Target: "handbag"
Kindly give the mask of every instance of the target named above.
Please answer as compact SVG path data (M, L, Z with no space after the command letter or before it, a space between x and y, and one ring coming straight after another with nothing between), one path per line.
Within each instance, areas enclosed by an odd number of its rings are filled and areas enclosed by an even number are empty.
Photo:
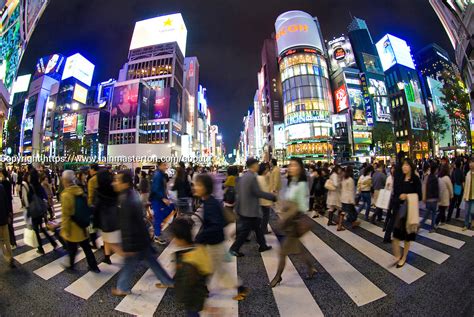
M462 185L454 184L454 195L459 196L461 195L462 191Z
M391 191L383 189L382 188L379 192L378 198L375 204L377 208L384 209L388 209L389 207L391 196Z
M325 189L332 191L335 191L336 189L336 187L331 179L327 179L329 180L326 180L325 185L324 184Z
M313 228L315 224L315 222L306 215L301 213L299 213L296 217L295 221L296 223L296 231L297 237L301 237L302 236Z
M25 245L27 245L33 248L37 248L39 245L36 234L34 230L29 228L25 228L24 233L24 241Z

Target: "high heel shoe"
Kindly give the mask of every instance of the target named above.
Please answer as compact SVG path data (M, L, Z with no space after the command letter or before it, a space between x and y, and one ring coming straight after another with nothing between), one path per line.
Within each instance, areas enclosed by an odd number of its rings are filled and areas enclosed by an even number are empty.
M281 275L277 280L276 277L274 278L270 284L270 287L273 288L277 286L277 285L281 283L282 279Z
M396 266L396 268L401 268L406 264L406 260L401 264L398 262Z

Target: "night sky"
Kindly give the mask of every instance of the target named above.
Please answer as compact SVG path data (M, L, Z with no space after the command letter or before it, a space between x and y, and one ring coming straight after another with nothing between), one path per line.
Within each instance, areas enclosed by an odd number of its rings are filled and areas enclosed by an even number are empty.
M303 10L319 19L324 37L328 40L347 32L351 14L366 20L374 42L378 41L385 33L390 33L406 40L414 52L428 44L434 42L445 48L453 56L452 47L442 26L427 0L290 0L198 0L174 1L156 0L51 0L34 33L21 63L19 75L33 72L37 58L54 53L61 53L67 56L79 52L96 65L93 83L118 77L119 70L127 60L128 50L135 21L178 12L182 13L188 31L186 56L197 56L200 63L200 83L207 89L212 121L220 126L228 152L236 146L242 125L242 118L252 104L257 84L257 73L261 64L261 50L263 42L274 30L274 22L278 15L289 10Z

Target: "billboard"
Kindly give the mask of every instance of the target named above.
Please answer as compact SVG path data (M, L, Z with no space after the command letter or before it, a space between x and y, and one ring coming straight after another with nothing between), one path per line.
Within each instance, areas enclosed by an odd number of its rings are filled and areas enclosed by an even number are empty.
M411 128L414 130L427 130L428 128L428 124L425 106L423 104L414 102L408 101L408 104L410 116Z
M77 116L76 133L78 136L82 136L84 135L85 121L85 115L81 114L78 114Z
M427 79L428 87L431 93L432 105L431 110L432 112L436 111L447 119L446 121L447 125L447 132L439 136L439 143L440 147L447 147L453 145L452 135L451 130L451 122L445 108L445 104L442 102L442 98L444 98L444 94L442 93L443 83L428 76ZM473 133L472 127L470 132ZM472 123L472 119L470 122Z
M295 124L303 123L318 122L327 122L330 115L329 111L325 110L308 110L304 111L300 111L291 113L286 115L285 118L285 123L287 126Z
M367 77L364 72L359 74L359 75L361 82L364 99L365 113L366 121L368 126L373 126L373 114L372 109L371 100L368 88Z
M387 34L375 44L381 61L383 70L385 71L394 65L399 64L415 70L415 66L411 54L410 48L405 41L389 34Z
M307 123L303 124L299 124L297 125L287 126L286 128L288 132L288 140L294 140L311 138L312 134L311 133L311 124Z
M88 92L87 88L84 87L76 83L74 87L73 98L75 100L83 104L86 104L87 100Z
M352 48L350 42L348 38L344 36L338 38L328 42L328 53L330 60L331 72L333 73L337 71L343 67L348 67L355 66L355 59Z
M364 98L361 89L349 88L346 90L348 91L349 101L352 108L352 116L353 124L357 126L366 126L366 113L364 105Z
M338 113L349 108L349 101L348 96L345 85L341 86L335 90L334 94L335 94L336 113Z
M150 108L150 119L170 118L170 88L155 88L155 96L153 105Z
M96 66L89 61L80 54L78 53L68 57L66 61L62 77L62 80L72 77L77 79L89 87L91 84L93 75L95 67Z
M139 83L133 83L114 87L113 94L111 116L112 118L116 118L133 117L137 115L138 101Z
M279 55L291 47L301 46L312 47L324 52L319 30L312 16L305 12L296 10L294 11L289 11L282 14L278 17L275 23L276 37L278 52Z
M39 59L36 65L36 70L33 79L39 78L44 75L47 75L51 77L59 80L61 78L61 74L64 64L65 57L59 54L51 54L53 55L46 56Z
M407 100L413 102L419 103L423 103L420 86L418 81L412 79L408 82L404 82L404 89Z
M100 112L98 111L94 111L96 112L90 112L87 114L86 125L86 129L85 134L93 134L98 133L99 122L100 116Z
M24 92L28 90L29 85L31 77L31 74L26 74L28 75L18 76L13 84L12 93L13 94L20 92Z
M373 97L373 102L375 110L376 120L380 122L390 122L391 120L389 100L387 94L387 90L384 81L379 80L371 78L369 80L370 86L375 88L374 96Z
M63 133L71 133L76 132L77 122L77 115L75 114L71 114L69 115L65 115L63 118Z
M280 150L285 148L285 143L286 145L285 138L285 125L282 123L278 124L275 124L274 127L274 147L276 150Z
M179 12L175 14L161 16L136 22L131 41L130 50L136 49L149 46L173 42L177 42L178 45L184 57L186 49L187 30L182 16Z

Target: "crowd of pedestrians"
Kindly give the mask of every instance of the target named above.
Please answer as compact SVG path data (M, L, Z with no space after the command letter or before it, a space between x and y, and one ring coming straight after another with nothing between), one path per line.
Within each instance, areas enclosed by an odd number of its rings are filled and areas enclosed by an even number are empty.
M46 254L43 246L45 238L57 253L61 244L69 258L63 267L68 271L74 271L79 246L84 251L90 272L100 274L98 262L112 264L112 255L116 254L124 258L116 287L112 289L112 295L125 296L131 293L131 280L139 262L145 262L160 281L154 285L159 288L176 288L176 299L183 304L189 316L198 316L209 293L207 286L212 274L223 289L235 289L234 300L243 300L249 295L250 289L229 272L225 264L231 256L243 257L242 246L255 238L260 253L272 249L264 236L273 232L282 237L278 257L278 267L269 286L275 287L284 282L282 277L289 254L301 257L307 268L306 279L314 278L317 273L311 258L302 246L300 239L315 224L310 218L327 217L327 226L336 226L335 231L356 230L365 221L380 224L385 232L383 241L392 244L396 267L400 268L405 265L410 247L420 229L426 226L431 233L464 213L464 230L471 229L474 210L474 161L466 158L422 160L413 162L400 152L396 161L388 164L377 162L343 166L319 162L305 166L300 159L290 159L286 172L282 172L276 161L264 162L249 157L245 167L229 166L225 180L218 185L212 171L200 166L187 166L182 163L173 168L174 173L170 174L170 166L164 162L157 163L156 170L115 170L93 164L87 168L82 167L77 170L52 170L45 168L2 169L0 176L0 241L5 259L12 269L16 266L12 256L16 243L13 222L14 215L13 196L19 197L27 226L25 230L25 243L37 249L38 254ZM173 278L158 262L154 244L163 245L170 243L171 238L176 249L176 274ZM102 248L104 256L99 260L93 252L93 248ZM57 214L54 205L54 196L61 202L61 212ZM215 197L217 186L222 186L223 198ZM230 248L226 248L226 240L233 240ZM284 187L282 181L286 175L288 182ZM194 216L201 221L193 222ZM403 240L403 251L399 246Z

